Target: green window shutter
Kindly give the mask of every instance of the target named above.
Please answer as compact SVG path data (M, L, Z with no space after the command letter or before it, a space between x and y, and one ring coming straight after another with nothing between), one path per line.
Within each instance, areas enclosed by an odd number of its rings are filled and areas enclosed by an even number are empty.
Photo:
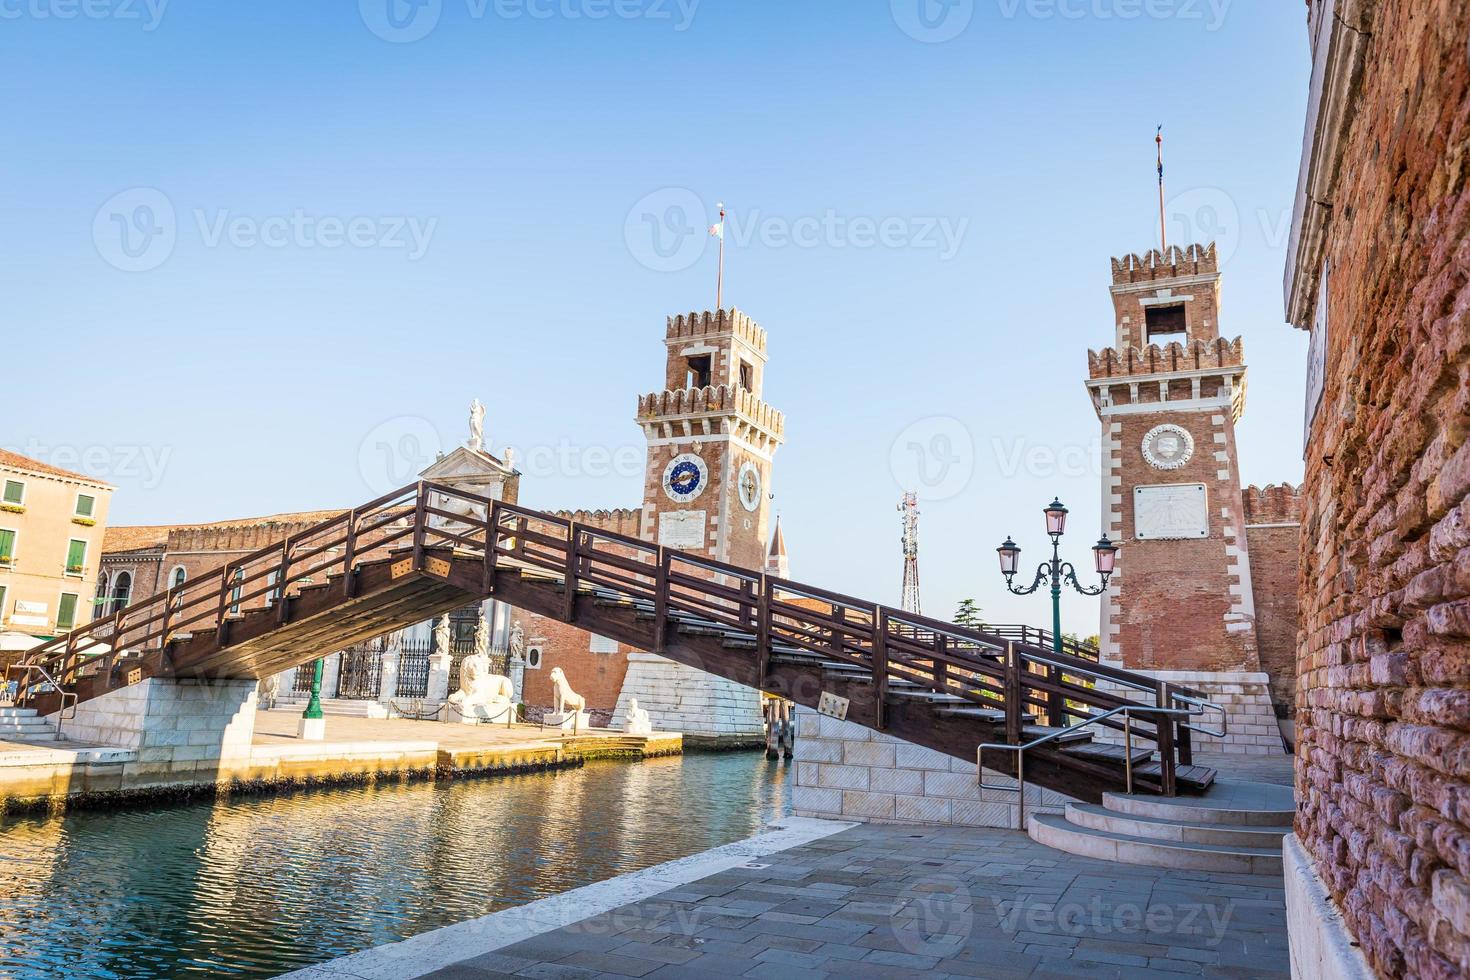
M76 515L84 517L93 517L95 508L95 499L92 495L80 494L77 499L76 510Z
M6 480L4 487L4 495L3 499L5 503L18 505L22 503L24 490L24 484L18 481Z
M80 571L84 565L86 550L86 542L78 539L72 539L69 545L67 561L67 568L68 572Z
M57 630L71 630L75 624L78 595L74 594L63 593L59 601L56 622Z
M13 558L15 538L15 532L11 530L0 530L0 562L8 562Z

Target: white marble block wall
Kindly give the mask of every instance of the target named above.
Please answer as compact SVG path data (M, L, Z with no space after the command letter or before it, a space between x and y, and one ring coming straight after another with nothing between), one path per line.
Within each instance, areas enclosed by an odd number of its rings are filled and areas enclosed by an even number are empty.
M1203 699L1220 705L1226 712L1226 736L1220 739L1197 732L1191 732L1192 745L1195 751L1250 755L1283 755L1285 750L1280 726L1276 717L1269 690L1269 676L1263 672L1219 672L1147 671L1142 673L1157 680L1199 691ZM1209 711L1195 717L1191 723L1196 727L1218 730L1221 722L1219 712ZM1120 743L1124 740L1123 733L1094 727L1094 741ZM1134 689L1120 686L1116 690L1122 696L1138 701L1144 694ZM1104 681L1097 686L1107 691L1111 686Z
M761 736L764 731L760 692L720 677L648 653L632 653L611 723L611 728L620 729L625 719L629 700L636 699L640 708L648 711L654 731L707 736Z
M1017 828L1019 818L1015 779L986 770L986 789L978 787L977 765L798 706L793 795L793 809L798 816L880 823ZM1060 812L1073 799L1032 784L1027 787L1027 813Z
M203 681L199 680L151 678L77 705L75 717L65 720L63 729L69 739L134 750L139 754L136 762L126 765L124 782L147 782L150 775L166 783L166 775L215 770L222 779L247 766L251 750L257 704L257 681L249 679Z

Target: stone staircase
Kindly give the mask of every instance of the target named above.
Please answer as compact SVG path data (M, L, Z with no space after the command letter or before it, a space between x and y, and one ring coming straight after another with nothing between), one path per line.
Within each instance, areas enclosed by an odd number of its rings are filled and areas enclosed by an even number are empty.
M0 741L55 741L61 739L54 724L45 718L39 716L35 709L12 707L0 707Z
M1145 797L1114 793L1104 794L1102 804L1070 803L1063 814L1033 814L1028 821L1028 836L1040 843L1076 855L1137 865L1228 873L1282 874L1282 838L1290 832L1295 811L1291 787L1267 783L1218 780L1203 797Z
M321 698L321 704L324 715L364 718L383 719L390 717L390 711L385 705L375 700ZM294 697L289 699L279 697L273 706L273 710L304 711L308 702L306 697Z

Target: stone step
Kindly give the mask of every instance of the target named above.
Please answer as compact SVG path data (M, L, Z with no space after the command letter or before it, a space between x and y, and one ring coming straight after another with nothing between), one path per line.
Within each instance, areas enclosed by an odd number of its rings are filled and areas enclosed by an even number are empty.
M1272 784L1221 779L1215 781L1203 797L1141 797L1118 793L1104 793L1103 807L1126 815L1199 824L1219 824L1250 827L1277 827L1291 824L1295 816L1294 798L1291 787Z
M0 717L0 732L40 729L46 729L51 727L50 723L44 719L33 715L31 716L12 717L10 718Z
M1130 837L1191 843L1211 844L1252 848L1280 848L1282 837L1291 832L1290 825L1270 827L1244 827L1215 823L1197 824L1151 817L1131 816L1094 804L1077 803L1068 805L1066 815L1068 822L1078 826Z
M1075 855L1135 865L1222 873L1276 875L1282 874L1282 855L1280 847L1256 847L1161 840L1118 834L1073 824L1062 814L1032 814L1028 820L1028 835L1039 843Z
M15 718L28 718L37 716L36 710L31 708L7 707L0 707L0 720Z

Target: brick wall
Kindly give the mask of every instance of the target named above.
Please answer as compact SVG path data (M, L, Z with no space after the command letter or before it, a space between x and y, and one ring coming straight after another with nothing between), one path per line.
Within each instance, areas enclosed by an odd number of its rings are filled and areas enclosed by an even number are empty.
M1303 505L1301 599L1304 639L1299 651L1297 831L1370 963L1387 976L1458 977L1470 973L1470 445L1470 198L1465 191L1470 153L1470 5L1448 0L1381 0L1368 23L1348 30L1366 45L1360 91L1336 136L1344 153L1330 202L1323 256L1331 261L1324 394L1309 440ZM1294 274L1315 277L1319 262Z
M1273 485L1265 488L1247 487L1243 492L1246 522L1246 536L1251 564L1258 654L1262 669L1269 675L1272 704L1279 719L1295 716L1296 672L1296 649L1300 622L1297 592L1300 550L1300 491L1288 485Z

